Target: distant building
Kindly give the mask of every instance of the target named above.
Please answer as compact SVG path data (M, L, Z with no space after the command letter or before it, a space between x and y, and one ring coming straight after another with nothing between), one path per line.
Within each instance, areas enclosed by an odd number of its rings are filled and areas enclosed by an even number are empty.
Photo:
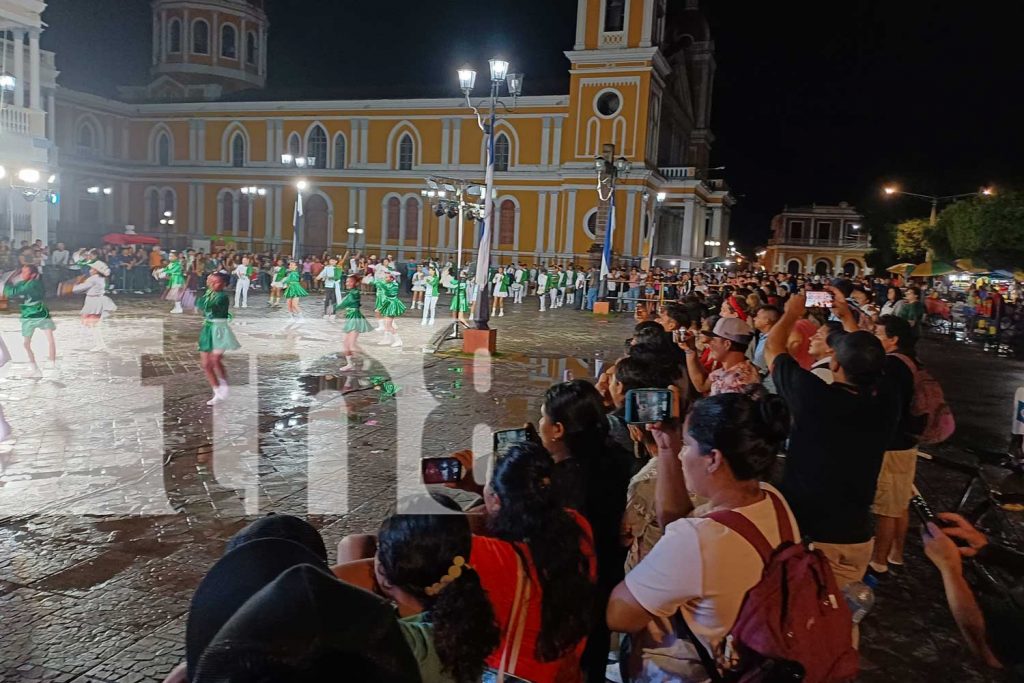
M827 274L847 273L853 275L861 274L866 270L865 254L870 248L870 239L862 227L863 217L853 206L841 201L838 205L814 205L801 207L787 207L773 218L771 225L772 234L761 263L766 269L776 272Z
M307 92L300 94L266 88L267 71L278 64L267 43L269 25L262 0L152 0L152 45L149 83L121 87L116 98L55 86L54 54L38 50L42 0L0 0L0 29L14 33L3 45L17 78L18 91L7 93L0 111L0 164L16 170L31 165L60 192L60 204L29 206L19 198L23 191L0 182L0 204L17 207L13 231L16 239L60 239L72 245L95 244L103 234L130 224L176 248L227 245L256 250L290 248L300 175L305 180L299 253L337 252L351 245L367 253L389 253L403 259L454 254L458 245L458 219L437 213L422 193L427 175L437 174L483 181L487 145L478 123L458 91L454 72L436 75L424 92L399 93L404 99L377 99L385 93ZM492 237L493 258L559 262L590 259L604 239L610 202L596 191L595 156L612 151L632 162L632 171L617 184L613 248L615 258L632 264L651 254L687 265L701 262L705 240L728 244L731 197L723 180L708 177L713 136L710 123L715 64L713 36L696 0L577 0L576 37L565 55L570 84L560 93L519 97L515 111L498 121L495 138L495 197ZM475 225L466 227L461 246L475 249L480 232ZM481 96L488 82L485 63L475 93ZM304 169L283 165L282 156L303 160ZM347 229L355 223L366 230L353 242ZM240 190L254 185L266 190L254 196Z

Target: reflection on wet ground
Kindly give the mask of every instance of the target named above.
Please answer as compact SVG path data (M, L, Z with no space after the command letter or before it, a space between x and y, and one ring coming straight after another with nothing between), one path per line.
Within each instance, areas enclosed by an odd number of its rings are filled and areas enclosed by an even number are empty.
M194 353L198 319L165 315L163 303L129 299L108 326L109 353L91 353L74 317L59 318L60 376L38 380L15 377L23 367L0 370L0 398L19 440L0 454L0 613L5 632L0 642L0 681L158 681L182 656L185 616L193 588L231 535L256 516L271 512L305 515L321 530L330 549L346 533L373 531L418 472L417 458L471 447L487 449L490 431L537 419L543 389L567 377L594 379L606 360L618 357L632 320L601 321L573 311L517 313L497 321L500 354L488 364L456 353L422 353L437 331L403 324L404 349L377 346L373 333L359 340L367 354L354 372L340 373L338 325L314 319L295 330L258 307L241 312L234 324L243 349L227 359L232 388L230 401L213 409L205 405L210 393ZM949 664L962 656L935 577L918 552L913 546L908 576L880 589L878 613L865 623L865 680L898 680L887 673L904 669L910 681L928 670L940 681L955 669L958 680L987 680L970 667ZM1004 366L976 354L966 360L942 358L933 369L946 384L984 377L988 390L1013 383ZM962 429L972 438L1000 436L1004 421L964 403ZM960 483L946 474L924 466L922 474L940 500ZM0 316L0 330L16 354L17 319ZM909 650L915 653L911 664L901 664Z

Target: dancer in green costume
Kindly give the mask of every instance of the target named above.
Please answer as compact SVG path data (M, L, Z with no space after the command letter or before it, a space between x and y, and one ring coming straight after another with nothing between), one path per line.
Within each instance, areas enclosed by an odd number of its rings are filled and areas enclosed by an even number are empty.
M406 310L406 306L399 298L399 285L391 271L387 272L383 281L375 279L374 284L377 290L379 302L376 309L384 321L384 337L380 344L395 347L400 347L404 344L398 334L394 319L403 315Z
M343 373L352 370L355 366L353 360L355 353L359 350L358 343L359 334L372 331L373 327L361 313L361 295L359 287L359 278L353 274L347 277L345 284L346 290L340 303L336 306L335 311L344 311L344 330L345 334L343 352L346 358L346 365L340 369Z
M21 269L19 282L5 285L3 291L5 298L21 298L20 314L22 335L31 370L29 377L43 377L31 347L32 338L36 330L43 330L48 342L48 357L51 368L56 368L56 347L54 335L55 325L44 302L44 288L38 267L33 265L24 265Z
M229 392L226 370L223 363L223 355L225 351L239 349L240 344L230 328L230 298L224 290L231 279L226 273L216 272L207 277L207 290L203 297L197 299L196 306L204 315L204 321L199 335L198 346L202 368L213 390L214 396L206 405L215 405L226 400Z

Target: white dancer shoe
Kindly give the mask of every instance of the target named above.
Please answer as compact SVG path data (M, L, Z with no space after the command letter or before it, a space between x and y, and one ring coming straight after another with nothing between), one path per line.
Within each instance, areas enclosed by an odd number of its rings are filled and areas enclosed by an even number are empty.
M230 390L229 385L225 382L221 382L218 386L214 391L215 395L219 396L223 400L227 400Z
M176 302L170 313L183 313L183 310L180 302Z
M30 363L30 371L27 377L32 378L42 378L43 374L39 366L35 363Z
M384 346L390 345L393 341L393 337L391 333L385 332L382 340L377 345Z
M352 370L356 367L351 357L348 357L346 365L340 368L339 372L348 372Z
M394 335L394 340L392 344L391 345L392 348L398 348L403 346L403 343L401 339L398 335Z
M498 317L504 317L505 313L504 314L504 310L503 310L499 312Z

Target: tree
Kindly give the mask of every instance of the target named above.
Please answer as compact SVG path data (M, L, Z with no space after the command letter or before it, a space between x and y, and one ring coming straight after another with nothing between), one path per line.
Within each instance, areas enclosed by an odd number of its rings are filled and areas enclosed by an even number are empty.
M922 260L929 246L926 240L929 232L929 221L924 219L910 219L897 224L895 228L895 255L901 259Z
M951 251L959 258L975 258L987 263L994 268L1013 269L1024 265L1024 194L1017 192L1006 192L993 197L981 197L955 203L943 210L939 217L939 232L947 239Z

